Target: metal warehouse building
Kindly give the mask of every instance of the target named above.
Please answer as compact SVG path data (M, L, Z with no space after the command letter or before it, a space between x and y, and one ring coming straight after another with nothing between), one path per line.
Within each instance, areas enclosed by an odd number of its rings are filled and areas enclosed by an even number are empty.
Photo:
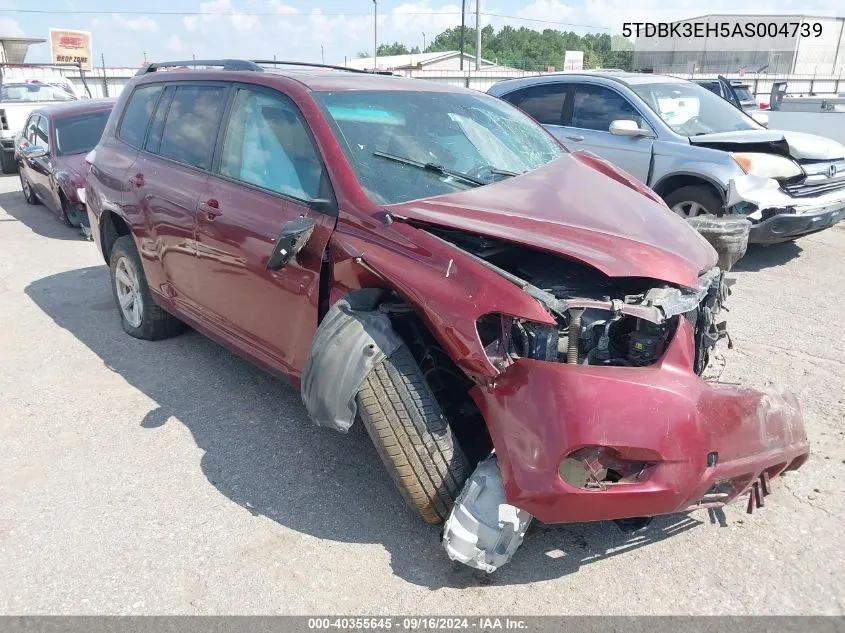
M709 73L762 72L768 73L810 75L845 75L845 18L804 15L749 15L724 14L700 16L672 24L679 24L703 22L709 24L726 23L734 24L755 23L787 25L789 36L765 37L727 40L711 36L694 40L676 37L672 38L640 37L635 40L633 62L635 70L656 72ZM821 28L821 36L802 37L799 31L807 29L812 33L814 28ZM797 34L793 36L794 23L801 23Z

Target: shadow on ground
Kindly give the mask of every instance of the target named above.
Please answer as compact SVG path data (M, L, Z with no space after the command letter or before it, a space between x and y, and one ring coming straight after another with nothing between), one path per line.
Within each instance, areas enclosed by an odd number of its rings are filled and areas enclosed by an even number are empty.
M423 524L401 501L360 423L347 435L316 427L308 420L297 391L192 331L170 340L151 343L130 338L121 330L111 295L107 267L91 267L57 274L32 283L25 291L40 308L92 350L111 369L158 404L141 420L115 420L116 424L139 424L152 431L165 424L185 424L204 453L200 464L206 477L222 494L254 514L265 516L291 529L323 539L345 542L379 543L389 552L394 573L409 582L430 588L520 584L564 576L578 571L582 566L658 542L703 524L687 515L659 517L645 531L626 535L611 523L574 524L565 526L535 526L513 561L491 577L449 561L439 543L439 528ZM724 516L719 512L711 514L711 523L724 524Z
M36 234L52 239L69 240L84 240L84 237L79 229L66 226L60 218L42 204L32 205L26 203L22 192L19 188L17 191L0 193L0 207L11 217L25 225ZM17 181L18 175L5 175L4 178L13 178Z
M733 267L731 271L746 272L754 272L784 264L800 256L803 249L799 244L793 241L765 246L756 244L750 244L746 253Z

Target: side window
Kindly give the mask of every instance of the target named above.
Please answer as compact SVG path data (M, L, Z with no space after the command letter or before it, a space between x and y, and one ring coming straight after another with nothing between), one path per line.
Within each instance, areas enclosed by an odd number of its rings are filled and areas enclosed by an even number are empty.
M36 131L40 115L31 115L26 124L24 131L23 136L26 141L31 144L35 144L36 140Z
M505 95L504 98L527 113L539 122L548 125L562 125L562 115L568 91L568 84L544 84L523 89L509 95Z
M202 169L209 169L219 126L221 113L225 104L226 86L197 85L178 85L166 114L159 150L159 155Z
M615 91L605 87L596 85L580 84L575 87L571 126L593 130L608 131L611 121L623 119L636 121L641 128L647 125L642 118L630 103L621 95Z
M35 146L42 147L49 149L50 144L49 139L49 123L46 117L42 116L39 119L37 127L35 130Z
M235 97L223 144L219 169L221 174L268 190L301 199L319 199L323 169L319 156L305 124L298 114L295 105L282 95L240 88Z
M133 146L140 148L143 144L146 130L162 88L160 84L139 87L135 90L129 100L122 118L118 134L119 138Z
M171 101L176 90L175 86L169 86L165 88L156 108L149 130L144 148L153 153L159 153L165 121Z

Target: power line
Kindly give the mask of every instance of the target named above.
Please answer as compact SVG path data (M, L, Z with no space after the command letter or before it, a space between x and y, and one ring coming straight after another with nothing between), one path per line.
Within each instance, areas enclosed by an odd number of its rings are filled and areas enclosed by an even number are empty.
M32 9L0 8L0 13L41 14L56 15L131 15L154 16L197 16L220 17L248 15L259 17L274 17L286 18L320 16L325 17L352 17L369 16L369 13L359 12L329 12L311 13L301 12L287 13L252 11L205 12L199 11L181 11L99 10L54 10ZM480 12L483 16L531 22L552 24L562 26L603 30L611 30L606 26L571 23L559 21L485 12ZM403 12L395 15L402 16L460 16L460 12L451 11L447 12Z

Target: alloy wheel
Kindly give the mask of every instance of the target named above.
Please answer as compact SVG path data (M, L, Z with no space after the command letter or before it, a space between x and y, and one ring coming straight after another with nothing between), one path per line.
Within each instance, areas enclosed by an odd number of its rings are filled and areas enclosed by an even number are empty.
M129 325L134 328L140 327L142 320L143 303L138 276L132 264L128 258L122 256L117 262L115 268L115 285L119 306L123 316Z
M694 201L685 201L675 204L672 208L673 212L683 218L690 218L697 217L701 215L707 215L708 213L707 209L699 203Z

